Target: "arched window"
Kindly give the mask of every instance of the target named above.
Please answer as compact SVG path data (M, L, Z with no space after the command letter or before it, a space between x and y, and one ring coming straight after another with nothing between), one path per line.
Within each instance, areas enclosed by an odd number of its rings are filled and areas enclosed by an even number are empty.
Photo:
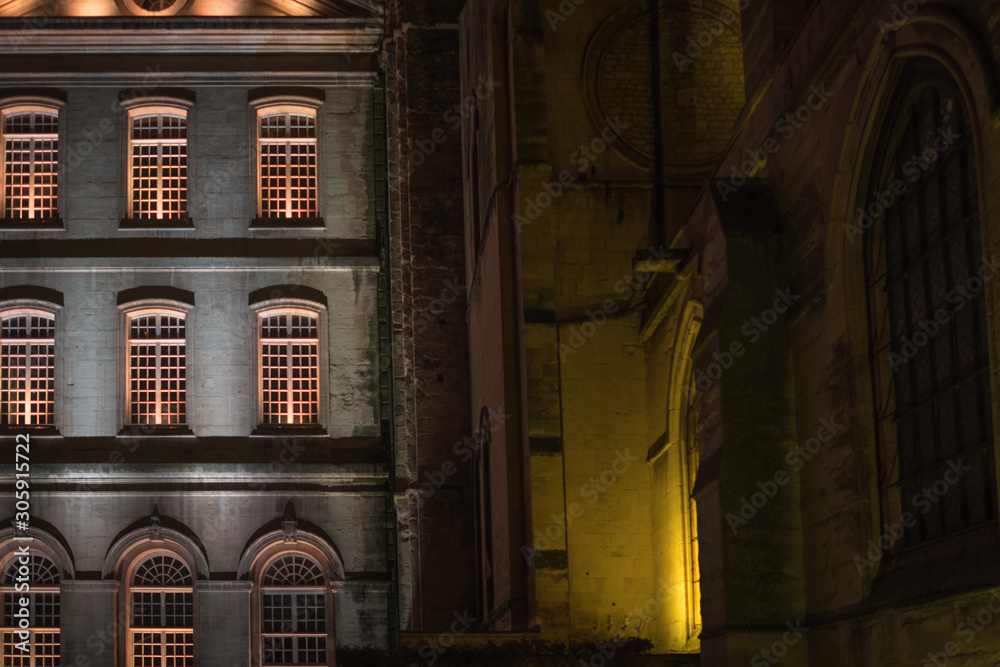
M53 313L33 308L12 308L0 311L0 427L54 426L55 353L55 318Z
M257 136L258 216L264 219L306 219L318 217L318 180L319 166L318 149L317 108L303 104L273 103L257 106Z
M275 426L290 425L319 427L320 423L320 334L319 311L300 307L283 307L258 311L259 342L258 351L260 422L262 426Z
M60 665L60 576L58 567L44 554L32 551L25 553L16 550L3 571L2 580L3 603L2 652L2 665L16 667L55 667ZM28 619L29 627L21 628L20 621L23 617Z
M190 568L171 552L154 552L141 558L135 566L129 582L128 666L133 667L194 667L194 620L193 579Z
M988 280L993 271L984 267L972 128L956 86L940 67L919 63L908 68L878 155L884 160L875 171L873 200L865 203L865 213L877 219L865 240L866 273L879 447L879 479L884 520L908 526L899 547L907 547L957 533L997 518L984 276Z
M127 312L128 343L127 350L127 420L129 424L181 425L186 423L186 399L187 377L186 350L186 317L184 312L159 308L143 308Z
M284 553L271 560L263 569L261 580L261 664L266 667L281 667L297 665L328 665L327 650L328 632L326 578L321 567L313 558L301 553Z
M29 220L38 221L58 219L57 200L59 154L58 150L59 112L58 107L28 103L21 104L17 103L1 110L3 153L3 218L10 220Z
M188 114L186 107L179 104L142 104L128 107L128 158L129 162L128 217L132 222L156 220L180 220L188 218L187 206Z

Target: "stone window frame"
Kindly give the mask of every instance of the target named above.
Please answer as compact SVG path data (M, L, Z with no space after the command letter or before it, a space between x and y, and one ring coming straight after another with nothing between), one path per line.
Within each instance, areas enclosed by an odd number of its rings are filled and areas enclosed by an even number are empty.
M120 229L182 229L194 227L188 207L194 199L192 192L193 177L192 158L194 147L192 128L194 101L171 97L147 97L131 99L121 102L122 116L122 140L121 181L122 214ZM133 187L135 168L132 163L133 150L136 144L133 135L133 123L137 118L152 115L168 115L184 117L185 123L183 140L169 139L168 144L184 145L185 178L182 215L176 217L136 217L133 211Z
M335 548L324 538L308 530L303 530L294 519L287 517L281 522L281 529L268 532L261 536L250 545L242 556L238 570L238 578L253 581L251 597L251 664L266 667L263 663L263 577L271 563L290 554L305 555L318 564L324 575L325 581L323 586L326 609L326 633L327 661L333 664L336 647L336 592L345 579L343 560Z
M119 330L119 409L120 436L150 435L155 436L188 436L193 434L192 427L190 394L195 373L191 360L191 335L196 322L193 304L172 299L158 298L146 298L126 302L118 306ZM135 424L130 421L130 396L131 392L130 381L131 346L130 325L132 318L148 314L157 314L183 317L185 324L185 379L186 383L185 408L185 422L178 424Z
M255 199L254 204L254 216L251 222L251 229L325 229L325 222L322 216L324 196L324 184L325 150L323 114L323 101L316 98L297 96L272 96L260 98L250 103L251 118L249 144L251 148L250 169ZM315 123L315 136L314 140L316 162L315 203L315 215L307 217L264 217L263 212L263 189L261 167L261 119L279 113L287 113L311 115Z
M6 541L3 548L7 553L0 557L0 593L2 593L3 617L0 621L0 651L5 659L9 657L27 658L33 665L37 659L54 658L58 662L61 652L61 634L60 630L61 610L61 583L64 577L60 561L49 549L40 548L35 539L21 541L16 537ZM18 568L22 565L33 566L31 562L25 564L22 560L25 555L45 559L55 571L55 581L38 582L32 577L27 591L17 585L10 585L5 582L8 568ZM23 630L15 624L9 626L3 625L7 618L6 599L7 595L16 595L12 602L15 610L19 607L18 598L29 597L30 627L26 629L30 634L27 654L14 647L21 642L19 632ZM36 612L37 597L41 595L54 595L55 615L56 625L38 626L34 622L39 616ZM54 644L56 648L55 653L35 653L40 646L50 647ZM36 640L37 635L48 636L44 644ZM18 549L28 546L27 554L22 553Z
M62 148L65 144L64 101L42 96L18 96L0 100L0 181L4 189L3 196L0 200L0 230L14 231L64 230L61 214L62 204L65 198L59 196L59 185L64 179L64 161ZM24 112L40 112L56 115L57 129L55 134L56 150L55 215L30 219L9 217L7 210L6 181L7 168L6 155L6 137L3 131L7 115Z
M62 355L58 353L62 345L61 313L62 306L54 303L37 299L23 299L0 300L0 321L10 316L23 314L28 315L39 315L52 318L54 322L54 335L51 340L53 345L53 364L54 380L52 393L53 411L52 424L33 425L29 424L23 425L9 424L0 426L0 434L5 434L29 430L40 435L58 435L58 429L60 418L61 395L59 381L62 374ZM50 340L48 339L22 339L26 340Z
M274 298L255 303L250 306L252 341L252 382L254 397L252 413L253 435L265 435L286 434L326 436L329 422L329 384L328 311L325 305L312 300L297 298ZM317 318L318 390L317 422L313 424L273 424L263 422L263 377L261 328L264 317L283 313L312 315Z
M877 446L877 483L880 512L880 525L902 527L901 535L889 534L884 538L891 541L884 553L892 560L936 540L946 541L979 531L996 522L996 507L985 521L950 531L942 524L942 534L938 537L906 540L913 530L921 530L923 515L911 512L904 501L914 494L903 490L901 481L900 438L896 412L896 384L899 378L887 358L887 353L896 351L889 328L890 315L886 278L872 277L873 263L872 247L879 248L879 261L886 262L885 214L880 214L873 222L873 227L865 236L865 280L870 324L868 328L873 395L875 402L873 412ZM886 185L894 185L894 174L889 173L913 116L910 109L923 90L948 88L954 93L965 113L964 123L973 123L969 103L957 82L939 66L925 62L912 63L895 87L890 115L884 119L879 142L880 162L873 167L868 192L885 190ZM980 147L970 135L970 128L964 127L961 134L965 135L949 155L934 164L901 194L895 193L896 199L919 201L918 224L922 227L927 218L923 201L924 194L953 162L962 163L967 159L975 171L971 181L972 192L963 194L962 207L973 206L978 219L979 244L982 249L982 207L978 185ZM993 443L984 446L989 460L983 470L994 479L985 481L984 493L997 495ZM989 382L988 341L984 341L987 366L962 380L969 381L984 371L987 392L993 391ZM914 267L923 272L929 256L926 250ZM887 212L892 216L902 215L901 206L890 206ZM942 216L947 213L946 200L942 194L939 204ZM930 509L934 512L943 512L943 503L936 501ZM938 372L933 363L930 370L934 387L939 383L933 376ZM939 418L932 415L932 432L939 428ZM964 184L968 166L961 163L960 168ZM928 297L929 316L934 317L933 301ZM936 402L947 394L933 393L931 401ZM938 464L918 469L917 473L924 474ZM930 236L923 231L919 240L923 245ZM969 265L973 276L978 266L973 260ZM913 526L904 521L908 515L914 515ZM938 449L942 441L935 435L934 450ZM969 453L960 451L953 458L963 458ZM902 306L910 309L910 299L908 295ZM906 373L917 371L907 363ZM986 290L978 294L978 299L986 298ZM981 326L989 327L988 315ZM985 418L990 419L988 400ZM972 151L967 158L963 157L964 150ZM941 222L942 229L951 222ZM947 473L943 468L937 476Z

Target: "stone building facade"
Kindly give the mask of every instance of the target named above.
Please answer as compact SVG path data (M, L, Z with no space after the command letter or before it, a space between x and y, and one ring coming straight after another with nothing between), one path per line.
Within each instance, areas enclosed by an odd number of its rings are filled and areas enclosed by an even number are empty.
M997 382L995 251L996 237L997 2L816 1L470 2L461 13L463 96L483 77L500 85L463 128L472 418L485 409L524 410L525 418L493 452L494 486L515 479L503 507L510 508L527 478L532 522L521 553L535 596L534 626L542 637L602 642L619 637L647 637L665 660L699 655L702 665L993 665L1000 641L995 622L998 536L995 437Z

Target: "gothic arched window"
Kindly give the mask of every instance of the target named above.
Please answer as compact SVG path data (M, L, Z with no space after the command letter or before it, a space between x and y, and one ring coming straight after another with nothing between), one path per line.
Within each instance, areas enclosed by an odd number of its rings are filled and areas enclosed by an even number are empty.
M907 70L879 151L871 195L860 213L872 227L865 235L866 278L879 446L879 480L884 522L901 522L906 529L896 548L906 548L990 522L997 517L986 314L985 287L994 270L983 255L972 127L957 87L940 67L918 63Z

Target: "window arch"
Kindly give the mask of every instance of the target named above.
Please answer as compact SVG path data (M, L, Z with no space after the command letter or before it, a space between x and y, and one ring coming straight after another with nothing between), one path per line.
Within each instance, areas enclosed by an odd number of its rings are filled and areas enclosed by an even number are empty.
M312 557L300 552L286 552L273 557L262 569L260 579L260 664L265 667L282 667L296 665L329 665L327 651L330 632L328 595L326 590L327 578L320 564Z
M8 220L43 222L58 220L59 119L59 106L47 100L15 100L0 111L3 152L3 184L2 217Z
M127 105L128 124L127 129L128 143L127 218L131 224L185 224L188 220L188 104L181 101L147 101Z
M60 664L60 572L58 566L45 554L23 547L15 550L3 568L1 588L3 599L2 650L2 665L22 665L34 667L54 667ZM20 628L20 618L29 618L30 628ZM27 602L27 607L22 606L22 602Z
M878 469L883 519L909 526L897 548L910 547L985 524L997 517L984 275L973 130L956 85L940 66L919 60L907 68L877 155L884 157L872 182L875 200L864 210L876 222L865 239L865 265L879 458Z
M194 667L194 604L192 572L186 563L172 552L156 551L147 554L136 560L128 580L128 613L129 625L127 633L128 665L135 667Z
M323 308L301 299L259 304L256 308L258 344L257 354L259 423L263 427L321 427L323 377L321 371L326 352L320 344Z
M187 423L187 345L187 310L166 305L146 304L133 304L125 309L126 351L126 423L132 425L182 426Z
M256 164L258 199L258 217L266 221L282 220L302 222L319 219L319 137L318 106L316 102L304 99L282 100L272 98L255 104Z
M0 427L54 427L55 397L55 313L49 310L28 306L14 306L0 309Z

